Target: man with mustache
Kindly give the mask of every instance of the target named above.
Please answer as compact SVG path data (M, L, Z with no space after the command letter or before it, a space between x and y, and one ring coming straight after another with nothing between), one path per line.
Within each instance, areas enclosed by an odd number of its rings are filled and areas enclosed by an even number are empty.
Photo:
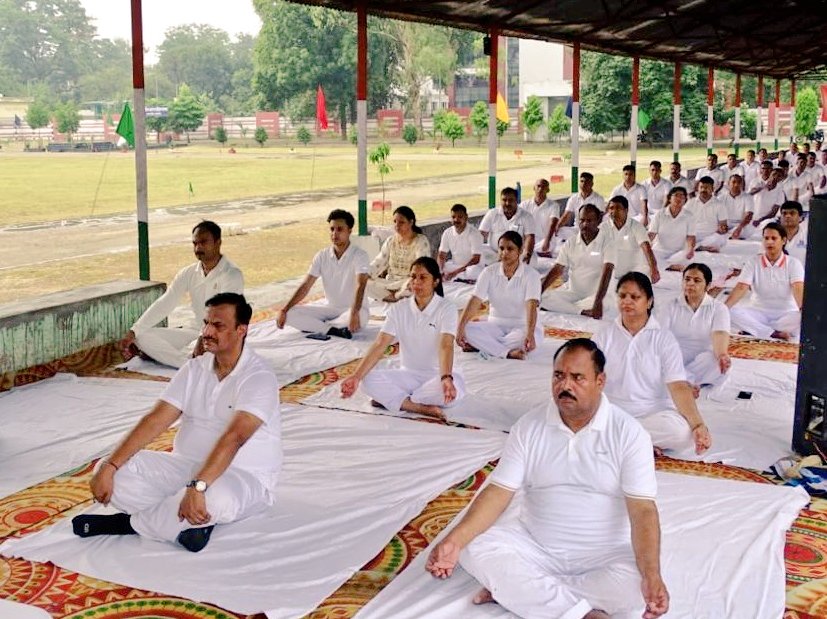
M105 505L111 503L120 513L109 515L83 514L73 518L73 532L80 537L136 534L158 541L176 543L194 553L206 547L215 526L244 519L272 504L282 462L278 381L268 362L244 345L252 311L242 294L222 293L207 300L202 330L204 354L190 360L176 373L156 404L109 456L101 460L89 485L95 500ZM180 418L172 454L144 449Z
M519 617L563 617L567 619L597 619L637 613L645 619L653 619L668 612L669 596L660 574L660 533L652 443L648 434L635 419L609 402L603 393L605 356L591 339L578 338L568 341L555 353L552 386L553 403L546 409L525 414L511 429L502 457L487 486L474 501L462 521L433 549L426 569L437 578L450 577L458 563L485 587L473 598L475 603L496 602ZM518 489L523 495L523 507L501 518Z
M243 294L244 282L241 270L221 254L221 228L214 222L205 220L197 224L192 231L192 243L197 262L180 270L164 294L145 311L121 341L121 345L126 359L139 354L165 365L180 368L193 353L200 354L199 329L205 314L205 302L214 295L224 292ZM185 296L189 295L194 317L187 326L179 328L159 327L159 323L167 318Z

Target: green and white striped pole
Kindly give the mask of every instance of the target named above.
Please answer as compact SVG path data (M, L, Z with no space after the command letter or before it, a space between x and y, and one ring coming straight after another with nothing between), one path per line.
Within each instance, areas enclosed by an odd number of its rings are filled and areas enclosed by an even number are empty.
M573 47L572 95L571 124L571 192L574 193L578 191L579 187L578 179L579 175L579 133L580 111L580 55L581 51L579 42L574 42Z
M489 34L490 38L489 75L489 119L488 142L488 209L495 208L497 204L496 185L497 161L497 143L498 139L497 130L498 59L499 38L498 31L492 28Z
M150 279L150 266L148 220L147 162L146 141L144 72L142 17L142 0L131 0L133 91L133 116L135 136L136 203L138 236L139 278L146 281Z

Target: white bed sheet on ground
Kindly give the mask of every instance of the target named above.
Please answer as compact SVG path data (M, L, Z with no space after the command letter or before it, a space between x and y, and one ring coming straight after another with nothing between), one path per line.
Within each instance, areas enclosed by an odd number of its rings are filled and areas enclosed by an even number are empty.
M388 543L392 536L441 492L471 475L500 454L505 438L502 433L468 430L423 423L294 407L283 412L284 467L275 506L258 516L216 529L207 549L195 555L173 545L146 540L136 536L83 539L73 536L68 518L35 535L6 542L0 549L1 554L52 563L93 577L137 588L215 604L237 613L266 612L270 619L297 618L311 611Z
M4 619L51 619L51 615L43 609L30 605L23 604L2 599L0 599L0 616Z
M662 573L671 597L670 612L664 616L673 619L720 619L726 617L749 617L753 619L776 619L784 614L785 602L784 534L810 498L802 489L727 480L720 480L658 472L658 501L662 530ZM470 600L480 587L461 567L447 580L436 580L424 570L430 549L459 521L459 517L398 576L356 615L357 619L453 619L515 618L497 604L473 605ZM519 505L507 515L513 518Z
M70 374L59 374L54 377L0 394L0 499L77 467L108 451L137 420L149 410L160 395L166 384L154 381L83 378Z
M474 353L456 353L454 366L461 371L466 381L467 396L444 411L450 421L492 430L507 431L522 415L535 408L546 406L551 396L551 371L553 354L564 341L546 338L530 356L528 360L522 361L494 358L485 359ZM370 399L360 391L351 398L343 399L340 395L340 383L337 382L302 400L302 404L327 408L401 417L416 418L420 416L408 413L392 413L384 409L372 406ZM393 357L382 362L382 367L398 367L398 357Z
M335 337L325 341L308 339L304 333L289 327L280 330L276 327L275 320L269 320L251 325L247 340L248 345L271 364L276 373L280 386L285 386L306 375L351 361L364 355L378 333L382 322L373 321L355 334L352 340ZM153 375L171 377L178 371L174 368L135 357L117 368Z

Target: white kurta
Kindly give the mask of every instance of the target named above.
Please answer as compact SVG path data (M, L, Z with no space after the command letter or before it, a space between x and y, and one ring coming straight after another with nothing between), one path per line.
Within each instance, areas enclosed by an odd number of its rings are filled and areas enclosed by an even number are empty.
M720 193L719 200L722 205L722 211L730 229L740 224L747 212L754 213L754 200L753 196L746 192L742 192L735 197L727 190Z
M519 207L533 216L535 223L535 250L539 249L548 234L552 219L559 219L561 217L563 209L553 200L548 198L538 205L535 200L531 198L520 203Z
M710 169L708 167L704 167L697 170L694 181L699 182L703 177L708 176L714 180L713 191L718 191L721 187L724 179L724 175L721 169L717 167Z
M518 232L524 239L529 235L535 235L535 244L537 234L535 222L533 216L525 210L518 207L515 213L509 220L505 215L501 206L487 211L480 224L480 232L487 233L487 250L485 260L489 264L497 260L499 240L503 233L510 230Z
M693 198L688 201L684 208L693 215L696 221L696 242L698 246L712 247L718 249L722 248L727 243L727 235L718 233L719 222L726 221L726 214L723 205L719 199L714 196L705 202L698 197Z
M651 178L645 180L642 184L645 190L648 208L650 215L664 208L666 204L667 196L673 186L671 182L662 177L656 185Z
M237 412L244 412L259 418L262 423L253 435L238 451L227 469L205 492L207 508L213 519L207 524L224 524L247 517L272 503L282 463L278 384L276 376L269 364L250 349L245 348L234 370L220 382L214 370L214 357L210 352L188 361L172 379L160 398L181 411L180 424L171 454L145 450L137 453L116 472L112 505L131 516L131 525L141 535L161 541L174 541L180 532L193 526L186 521L178 521L178 510L186 485L197 473Z

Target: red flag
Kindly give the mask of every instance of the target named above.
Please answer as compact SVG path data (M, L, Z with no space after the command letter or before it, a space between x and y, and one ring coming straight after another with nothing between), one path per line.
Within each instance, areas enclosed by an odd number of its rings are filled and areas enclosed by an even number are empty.
M827 121L827 85L822 84L820 87L822 104L822 113L821 118L822 122Z
M318 130L328 130L328 120L326 110L325 97L321 85L319 85L317 90L316 105L316 124Z

